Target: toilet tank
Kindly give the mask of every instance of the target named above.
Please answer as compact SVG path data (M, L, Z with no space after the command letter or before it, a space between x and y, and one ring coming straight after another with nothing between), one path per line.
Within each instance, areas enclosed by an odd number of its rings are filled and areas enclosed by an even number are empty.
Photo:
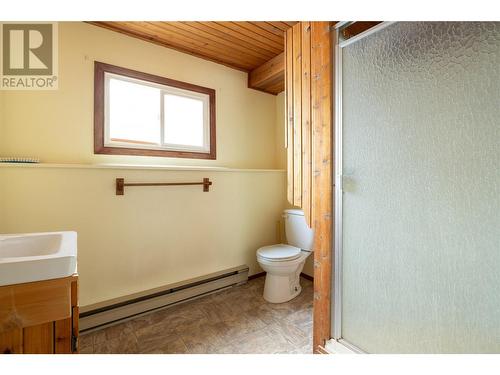
M307 224L302 210L294 209L286 209L283 214L285 225L285 231L287 242L288 244L299 248L304 250L313 251L313 244L314 232Z

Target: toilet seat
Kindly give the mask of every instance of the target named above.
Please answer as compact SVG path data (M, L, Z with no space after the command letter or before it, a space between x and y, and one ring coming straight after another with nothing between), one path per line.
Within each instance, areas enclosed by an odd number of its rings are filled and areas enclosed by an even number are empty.
M276 244L278 245L265 246L257 250L257 256L268 261L273 261L277 262L284 261L295 260L301 256L301 249L290 245L282 244Z

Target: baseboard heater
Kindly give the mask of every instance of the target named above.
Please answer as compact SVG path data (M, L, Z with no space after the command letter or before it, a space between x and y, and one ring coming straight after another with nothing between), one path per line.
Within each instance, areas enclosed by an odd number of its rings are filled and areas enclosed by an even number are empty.
M83 307L80 310L79 328L81 333L88 332L116 324L154 311L160 310L171 306L177 304L201 297L233 286L245 283L248 279L248 274L249 270L248 266L244 265L215 273L154 289Z

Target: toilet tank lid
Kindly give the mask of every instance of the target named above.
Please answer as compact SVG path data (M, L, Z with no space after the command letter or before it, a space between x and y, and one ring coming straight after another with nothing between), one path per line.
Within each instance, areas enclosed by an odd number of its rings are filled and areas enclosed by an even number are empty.
M293 215L304 216L304 212L302 210L298 209L285 209L284 212L285 213Z

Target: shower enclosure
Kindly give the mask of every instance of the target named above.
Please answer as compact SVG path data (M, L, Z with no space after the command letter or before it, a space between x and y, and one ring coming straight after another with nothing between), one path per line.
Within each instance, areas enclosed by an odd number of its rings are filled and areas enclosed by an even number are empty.
M338 39L335 52L336 72L335 260L332 337L332 343L357 352L380 353L500 353L500 22L399 22L381 24L348 40Z

